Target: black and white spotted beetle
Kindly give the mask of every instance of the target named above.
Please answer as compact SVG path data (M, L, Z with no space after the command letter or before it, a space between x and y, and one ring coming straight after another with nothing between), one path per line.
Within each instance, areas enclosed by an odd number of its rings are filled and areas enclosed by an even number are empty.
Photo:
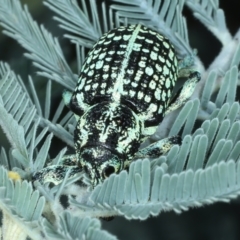
M89 176L94 187L112 173L118 173L122 170L127 168L134 159L146 157L156 157L167 152L176 141L176 137L167 138L156 142L143 149L139 150L140 145L146 137L152 135L165 115L183 105L192 94L196 84L200 78L200 74L191 68L179 69L179 64L173 47L167 38L153 30L139 24L137 25L123 26L112 30L102 36L89 52L81 70L77 85L73 93L65 92L63 96L65 103L76 116L77 122L74 137L76 154L64 157L61 165L47 167L34 174L33 179L43 183L47 182L60 183L63 179L68 169L70 169L70 177L84 169ZM180 76L188 79L176 97L176 101L171 103L173 87Z

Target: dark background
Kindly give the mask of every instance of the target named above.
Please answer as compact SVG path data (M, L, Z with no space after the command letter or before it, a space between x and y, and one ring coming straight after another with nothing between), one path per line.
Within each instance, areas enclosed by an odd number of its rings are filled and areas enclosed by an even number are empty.
M239 200L235 200L229 203L220 203L190 210L179 215L172 212L163 212L157 217L152 217L145 221L133 220L129 221L121 217L116 218L111 222L102 221L103 227L105 229L122 239L142 240L149 239L173 240L177 239L192 240L225 240L235 240L240 239L240 207ZM27 76L31 75L34 79L39 97L44 96L44 91L46 83L46 79L36 76L37 69L33 67L31 62L22 55L26 51L19 46L17 42L4 35L0 31L0 60L8 63L15 72L21 75L27 86ZM200 58L206 67L212 62L219 52L221 48L220 44L210 32L194 18L188 9L184 9L184 13L187 19L191 47L196 48ZM64 51L65 56L73 71L77 73L75 49L67 40L62 37L64 31L57 27L57 22L53 21L52 16L52 12L42 5L42 1L38 0L22 0L21 3L27 3L33 17L38 23L42 23L52 34L58 38ZM240 26L240 17L239 13L240 7L240 0L220 0L220 6L225 12L226 19L229 30L234 35L237 30ZM54 110L60 100L63 87L53 83L52 99L52 109ZM54 157L64 145L62 142L55 138L54 139L51 151L51 156ZM9 145L4 135L0 132L1 144L8 149Z

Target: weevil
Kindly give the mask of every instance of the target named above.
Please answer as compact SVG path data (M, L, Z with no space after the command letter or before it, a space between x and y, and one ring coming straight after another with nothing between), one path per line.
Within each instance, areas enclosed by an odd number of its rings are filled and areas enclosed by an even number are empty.
M179 68L179 63L173 46L168 39L159 33L142 25L123 26L111 30L103 35L88 53L84 63L75 89L73 93L65 91L63 97L65 103L75 115L77 122L74 134L75 155L65 156L62 161L61 165L47 167L35 173L33 179L43 183L47 182L60 183L70 168L70 177L83 170L87 173L90 178L93 187L113 173L119 173L122 169L127 169L132 161L137 158L150 157L156 157L167 152L175 144L179 144L179 138L175 136L160 140L140 150L140 144L148 137L153 134L165 115L183 105L191 96L197 83L200 79L200 73L191 68ZM188 78L177 95L174 102L171 101L175 84L179 77Z

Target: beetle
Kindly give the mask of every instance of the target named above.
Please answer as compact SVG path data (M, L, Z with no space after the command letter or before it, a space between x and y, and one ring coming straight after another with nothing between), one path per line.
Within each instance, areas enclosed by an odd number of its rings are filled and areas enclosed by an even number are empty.
M148 137L153 134L165 115L183 105L191 96L197 83L200 79L200 73L191 68L181 69L173 46L168 39L159 33L140 24L114 28L103 35L88 53L84 63L75 89L73 93L65 91L63 97L65 103L75 115L77 122L74 134L74 140L76 154L64 157L60 165L47 167L35 173L32 179L44 182L52 182L56 184L62 181L68 169L70 169L70 177L83 170L87 173L90 178L93 187L113 173L119 173L122 169L127 169L132 161L137 158L150 157L156 157L167 152L175 144L179 144L179 137L175 136L160 140L140 150L140 144ZM179 77L184 77L188 79L175 97L176 101L172 102L174 85Z

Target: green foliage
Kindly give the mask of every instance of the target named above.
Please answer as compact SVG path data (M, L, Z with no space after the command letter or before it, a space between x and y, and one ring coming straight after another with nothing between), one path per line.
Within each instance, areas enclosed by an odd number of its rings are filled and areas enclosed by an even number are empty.
M145 159L137 160L131 164L129 171L123 171L117 175L113 174L103 184L96 187L93 191L74 184L80 177L69 180L67 175L61 184L52 188L38 185L33 191L31 180L32 173L43 168L47 164L53 136L59 137L68 147L73 147L73 133L76 122L71 111L63 116L64 104L62 100L52 115L52 81L73 91L77 80L77 73L73 73L65 58L58 40L41 25L34 21L27 8L22 6L19 0L0 0L0 22L3 28L3 33L16 40L27 52L25 56L32 61L39 74L47 79L43 108L31 76L28 80L30 91L28 92L21 78L12 71L7 63L0 62L0 124L11 145L9 153L2 147L0 155L0 180L0 207L4 216L3 227L9 219L32 239L56 239L117 239L102 229L98 217L120 216L130 219L146 219L158 215L163 211L173 210L178 213L194 207L222 201L226 202L238 196L240 191L240 167L239 163L240 149L240 135L239 104L236 100L236 92L239 79L240 48L239 43L239 32L233 38L227 29L223 10L219 8L218 1L204 1L184 0L165 1L157 0L135 1L115 0L107 1L81 0L79 6L76 0L45 0L44 5L54 12L54 18L66 33L64 37L76 47L77 66L79 72L87 51L104 32L120 25L140 22L155 29L168 37L176 48L179 58L188 55L194 60L196 69L201 72L202 78L191 100L187 102L183 108L167 115L154 135L142 145L147 145L152 141L177 134L181 135L183 140L181 146L174 146L166 156L161 156L157 159ZM224 47L207 70L189 45L187 22L182 12L184 5L188 6L196 18L213 33ZM17 172L24 181L12 181L6 172L11 170ZM58 200L62 194L69 195L69 208L64 208ZM58 163L66 152L64 147L53 160L54 165Z

